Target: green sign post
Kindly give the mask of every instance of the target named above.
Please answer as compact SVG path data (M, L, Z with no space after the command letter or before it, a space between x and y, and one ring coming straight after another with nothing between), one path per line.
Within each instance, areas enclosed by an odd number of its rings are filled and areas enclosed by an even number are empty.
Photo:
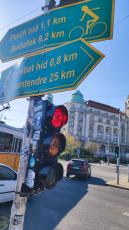
M23 56L28 56L32 53L40 52L53 47L58 46L64 43L75 40L79 38L82 38L89 42L92 42L104 40L112 38L113 30L114 6L114 0L86 0L74 4L62 7L56 8L51 10L46 14L33 19L15 27L9 30L3 38L0 43L0 58L3 62Z
M73 89L75 89L81 82L91 71L100 61L104 56L103 54L98 51L82 39L81 39L75 41L59 47L46 53L38 54L38 55L23 59L23 60L19 66L15 65L9 68L2 72L1 76L0 85L0 103L2 104L10 100L21 97L25 97L29 96L40 95L54 92L58 92Z

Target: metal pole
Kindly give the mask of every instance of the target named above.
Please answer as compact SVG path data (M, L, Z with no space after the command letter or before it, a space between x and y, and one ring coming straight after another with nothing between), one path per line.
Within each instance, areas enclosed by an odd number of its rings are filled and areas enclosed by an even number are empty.
M108 136L108 145L107 158L107 163L109 166L109 134Z
M118 148L119 150L117 160L117 184L119 184L119 176L120 172L119 174L120 169L119 171L120 161L120 128L121 130L120 124L121 120L119 119L121 118L120 115L121 115L119 111L119 116L118 129Z
M14 198L12 207L11 212L9 227L9 230L23 230L24 220L26 210L27 200L27 196L23 197L20 196L20 193L22 185L25 181L26 179L27 171L29 156L30 146L32 134L32 128L33 114L34 98L30 99L28 114L27 118L25 131L23 141L22 154L21 152L20 163L17 178L17 182L15 196ZM44 14L47 13L49 5L50 0L45 0L45 5L43 8L43 12ZM31 116L31 123L29 133L29 137L28 135L28 131L27 122L30 118Z
M17 179L16 191L12 206L10 219L9 230L22 230L23 228L25 212L26 210L27 196L23 197L20 196L20 194L17 194L21 191L21 187L22 185L25 181L27 169L28 163L29 154L29 150L31 135L31 129L28 137L27 131L28 133L27 126L27 121L29 120L30 116L30 113L32 116L33 111L33 105L34 101L32 100L30 100L28 115L26 123L26 127L24 132L23 143L22 152L21 152L19 168L18 172ZM33 116L30 117L32 118L33 118Z
M129 181L129 162L128 164L128 183Z

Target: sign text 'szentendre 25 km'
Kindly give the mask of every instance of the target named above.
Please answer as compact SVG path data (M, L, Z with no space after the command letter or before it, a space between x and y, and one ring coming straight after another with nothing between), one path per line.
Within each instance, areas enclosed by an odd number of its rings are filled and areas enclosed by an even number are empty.
M61 46L53 50L51 50L46 53L40 54L30 57L24 59L18 67L16 64L2 72L1 76L0 85L0 104L4 103L19 97L35 96L44 94L48 93L57 92L74 89L80 84L96 65L100 62L104 55L82 39L83 40L78 40Z
M89 42L99 41L113 38L112 37L113 30L114 12L114 0L85 0L85 1L74 3L71 5L57 8L50 10L47 14L39 16L35 18L9 30L3 38L0 43L0 58L2 62L3 62L23 56L28 56L32 53L39 52L50 48L56 46L63 44L63 43L75 40L81 37L82 38Z

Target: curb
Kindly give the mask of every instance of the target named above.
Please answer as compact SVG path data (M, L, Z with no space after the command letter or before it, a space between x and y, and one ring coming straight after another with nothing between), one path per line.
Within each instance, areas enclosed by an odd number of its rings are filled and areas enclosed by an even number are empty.
M113 183L107 182L106 185L109 186L116 188L124 189L125 190L129 190L129 187L127 187L123 185L111 184Z

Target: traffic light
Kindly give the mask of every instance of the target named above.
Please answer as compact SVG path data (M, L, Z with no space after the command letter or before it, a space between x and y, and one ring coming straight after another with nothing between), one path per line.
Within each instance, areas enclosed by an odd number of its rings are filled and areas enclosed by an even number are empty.
M58 7L59 6L63 6L72 4L83 1L85 0L60 0L59 3Z
M62 105L56 106L47 100L42 101L40 97L40 99L35 101L34 108L33 107L34 113L32 125L32 142L30 146L30 150L28 166L28 170L25 183L22 185L21 192L21 196L25 194L38 192L45 189L51 189L58 181L62 179L63 175L63 166L58 161L58 157L60 153L64 151L66 144L66 139L64 135L60 132L62 127L67 123L68 119L68 112L65 106Z
M55 7L56 5L56 1L54 0L50 0L49 3L49 9L51 9Z
M119 146L115 146L115 157L118 157L119 153Z
M63 177L63 166L59 163L58 162L58 157L60 153L64 151L66 144L66 140L65 136L61 133L60 132L61 128L67 123L68 119L68 112L64 105L57 106L53 105L53 104L46 100L47 101L42 101L45 112L43 119L43 121L40 135L40 139L38 144L37 155L37 163L35 171L35 187L34 185L35 190L43 190L44 188L49 189L53 187L57 182L59 180Z

